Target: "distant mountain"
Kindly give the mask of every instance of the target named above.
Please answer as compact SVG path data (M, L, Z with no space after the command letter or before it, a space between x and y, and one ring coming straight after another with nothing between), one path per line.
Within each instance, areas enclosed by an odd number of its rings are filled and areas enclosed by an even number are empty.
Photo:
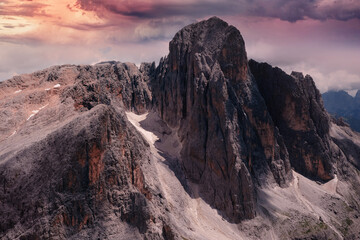
M345 91L328 91L322 95L325 107L328 112L336 117L343 117L353 130L360 132L360 89L354 98Z

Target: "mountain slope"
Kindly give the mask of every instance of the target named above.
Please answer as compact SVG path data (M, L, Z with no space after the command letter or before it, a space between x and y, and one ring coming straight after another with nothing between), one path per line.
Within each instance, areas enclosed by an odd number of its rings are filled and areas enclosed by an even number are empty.
M89 239L355 239L360 237L360 211L359 162L360 136L345 126L339 126L332 122L324 109L321 96L310 76L294 73L290 76L279 69L266 64L247 60L244 41L239 31L218 18L214 18L187 26L178 32L170 43L168 56L162 59L157 67L153 64L142 64L139 69L132 63L106 62L90 66L65 65L15 77L0 84L0 205L0 239Z

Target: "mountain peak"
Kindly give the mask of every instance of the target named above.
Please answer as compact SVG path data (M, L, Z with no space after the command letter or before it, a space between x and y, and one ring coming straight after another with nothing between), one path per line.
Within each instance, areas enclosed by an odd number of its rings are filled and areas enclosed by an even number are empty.
M232 34L236 35L237 39L236 44L243 43L243 41L240 32L234 27L217 17L212 17L212 18L188 25L175 34L174 38L170 43L170 49L172 45L181 44L190 48L193 47L196 52L218 52L226 39Z
M245 49L245 44L239 30L220 19L216 17L211 17L213 18L186 26L177 33L169 44L169 64L173 70L177 70L181 66L186 66L188 62L196 60L197 66L194 70L197 72L210 72L204 67L209 66L211 67L215 64L219 65L226 78L231 79L231 81L237 81L246 79L248 71L247 56ZM187 55L190 58L182 58Z
M358 90L355 96L355 98L360 100L360 90Z
M291 76L297 79L304 79L304 76L302 72L300 72L292 71L291 74Z
M282 186L286 185L291 177L288 157L281 139L275 136L273 123L249 70L244 41L240 33L236 28L217 18L211 18L204 21L187 26L178 32L170 43L170 52L166 61L159 66L160 73L153 83L153 97L162 119L171 126L178 129L178 134L182 142L182 149L184 173L188 179L199 184L199 192L202 198L212 206L219 210L232 222L238 222L243 219L249 219L255 217L256 202L253 190L254 180L250 177L252 172L259 177L259 181L267 182L275 182ZM262 146L253 149L252 145Z
M199 22L198 23L209 24L212 23L210 24L220 25L224 25L228 26L229 24L220 18L216 16L212 16L214 17L211 17L205 20L203 20ZM193 23L196 25L197 23Z

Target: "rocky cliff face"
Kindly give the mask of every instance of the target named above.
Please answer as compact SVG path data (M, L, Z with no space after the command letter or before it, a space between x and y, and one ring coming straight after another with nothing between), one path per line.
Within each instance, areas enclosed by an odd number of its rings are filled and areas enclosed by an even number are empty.
M49 239L107 238L111 236L132 239L147 237L152 239L171 234L164 217L158 217L164 207L157 206L159 198L157 190L150 187L144 176L144 169L149 172L154 167L147 167L152 160L148 144L127 120L124 110L131 110L137 113L144 113L151 102L151 95L147 86L148 74L144 74L153 65L143 65L139 70L134 64L112 63L104 63L93 66L65 66L55 67L36 73L15 78L1 84L1 111L2 125L0 155L0 180L2 188L0 192L1 209L0 230L2 239Z
M324 109L320 93L315 86L314 82L308 74L304 77L302 73L293 72L290 76L277 68L273 68L266 63L260 64L252 60L250 63L251 70L255 78L260 91L265 100L268 109L275 124L284 138L289 154L291 165L295 170L304 175L313 178L318 178L324 180L330 180L333 176L329 131L330 125L330 121L328 116Z
M1 216L5 216L0 222L1 232L7 232L7 238L39 239L60 237L66 238L79 232L89 224L106 231L107 226L101 226L111 218L110 212L115 212L121 220L137 227L140 233L147 233L147 221L150 221L151 214L148 208L148 202L152 197L146 185L139 161L147 158L145 144L140 137L133 133L122 116L113 109L103 105L99 105L66 124L60 129L54 131L36 143L22 149L15 155L9 154L2 166L1 178L3 185L0 197L2 203ZM82 237L91 237L88 232ZM23 234L18 235L19 227ZM23 160L15 165L17 159ZM101 234L96 237L106 236Z
M188 26L178 32L170 43L170 55L162 61L157 69L156 77L152 83L153 96L157 109L161 116L170 126L178 128L178 133L183 145L182 154L182 162L185 173L190 180L200 184L203 196L212 206L224 211L229 219L236 222L242 219L255 217L256 199L253 186L276 180L279 185L286 185L287 181L291 178L288 154L282 139L274 125L264 101L259 92L249 70L244 42L238 30L217 18L212 19Z
M64 65L13 78L0 84L0 238L7 239L263 239L355 239L360 237L359 162L360 137L345 126L339 126L331 122L323 106L321 97L311 77L294 72L291 76L267 64L247 60L244 42L239 30L215 17L186 27L177 33L171 42L169 55L161 60L157 67L153 64L142 64L139 69L132 63L106 62L90 66Z

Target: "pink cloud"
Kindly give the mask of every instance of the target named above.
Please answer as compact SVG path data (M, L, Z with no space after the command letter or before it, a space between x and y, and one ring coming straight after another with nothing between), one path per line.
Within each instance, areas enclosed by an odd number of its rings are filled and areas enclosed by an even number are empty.
M122 0L117 1L113 0L77 0L77 6L82 9L89 11L96 11L102 17L106 17L105 12L109 12L114 14L139 18L160 18L174 16L201 17L209 15L234 15L278 18L279 19L293 22L310 18L311 19L321 20L334 19L343 21L360 18L360 3L352 0L335 1L323 0L315 0L311 1L305 0L240 0L236 1L230 0L220 1L216 2L208 0L174 1L154 1L136 0L132 1Z
M29 17L38 16L40 15L45 16L47 15L43 8L45 8L50 5L38 2L28 2L24 3L21 1L17 1L15 0L14 2L4 1L0 6L0 16L25 16Z

